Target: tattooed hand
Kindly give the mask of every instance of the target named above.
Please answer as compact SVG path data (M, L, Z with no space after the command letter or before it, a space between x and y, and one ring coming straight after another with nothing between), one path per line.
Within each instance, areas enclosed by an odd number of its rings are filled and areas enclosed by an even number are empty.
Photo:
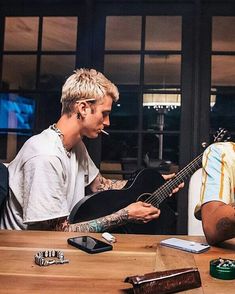
M162 176L165 180L169 180L173 178L174 178L175 174L176 173L174 173L166 175L162 174ZM175 188L172 192L172 194L177 193L180 189L184 187L184 182L180 183L178 187Z
M133 220L133 221L137 220L138 222L140 221L144 223L146 223L154 219L159 217L160 213L160 210L156 208L149 203L138 201L127 206L126 209L127 210L129 215L129 219Z

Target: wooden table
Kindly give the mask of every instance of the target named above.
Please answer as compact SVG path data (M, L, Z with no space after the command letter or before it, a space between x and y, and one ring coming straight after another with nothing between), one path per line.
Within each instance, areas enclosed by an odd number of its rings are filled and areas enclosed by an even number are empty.
M235 259L235 238L223 244L223 248L213 247L207 252L200 254L193 254L161 246L158 242L170 236L124 235L115 235L117 240L112 251L92 255L86 253L67 244L67 238L80 235L76 233L52 232L30 231L7 231L1 230L0 235L0 293L28 293L32 294L39 293L64 293L85 293L89 294L104 293L132 293L129 289L133 287L129 284L123 282L125 277L155 271L188 267L198 267L199 269L202 281L202 288L189 290L181 293L192 293L217 294L234 293L235 285L235 280L226 281L213 278L209 275L209 260L220 257ZM53 265L46 267L40 267L34 263L34 256L38 251L53 249L64 251L65 258L69 260L69 264ZM179 237L195 241L205 242L204 237L178 236ZM97 238L101 239L101 234L88 234Z

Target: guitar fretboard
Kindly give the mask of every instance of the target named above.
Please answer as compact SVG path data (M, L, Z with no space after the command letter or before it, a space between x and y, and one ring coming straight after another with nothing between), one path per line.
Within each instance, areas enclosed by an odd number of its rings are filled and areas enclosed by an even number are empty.
M203 153L202 153L198 156L186 166L176 174L176 176L172 179L166 182L148 197L145 201L146 202L150 203L154 206L159 206L164 200L170 196L174 188L178 187L180 183L184 181L190 176L199 168L201 167ZM214 137L214 142L224 142L230 140L230 137L226 129L223 128L219 128L219 129Z
M166 182L149 196L145 201L146 202L150 203L154 206L158 206L172 193L173 189L178 187L180 183L184 182L187 178L191 176L197 169L201 167L203 153L202 153L198 156L191 162L181 170L177 173L175 177Z

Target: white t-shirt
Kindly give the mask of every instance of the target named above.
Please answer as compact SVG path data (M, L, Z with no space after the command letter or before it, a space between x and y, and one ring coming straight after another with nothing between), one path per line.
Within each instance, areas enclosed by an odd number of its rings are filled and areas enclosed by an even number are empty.
M41 133L30 138L23 146L15 158L8 166L9 172L9 198L6 203L5 210L2 214L0 225L1 229L27 229L28 224L63 217L69 215L74 205L85 196L85 187L91 183L98 174L98 170L89 155L83 142L81 142L70 151L70 158L66 153L59 135L49 127Z

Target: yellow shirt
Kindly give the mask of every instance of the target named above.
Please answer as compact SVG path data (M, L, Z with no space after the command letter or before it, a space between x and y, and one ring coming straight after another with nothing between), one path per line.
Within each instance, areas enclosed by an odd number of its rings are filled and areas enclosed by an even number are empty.
M207 202L214 201L221 201L227 204L235 202L235 143L231 142L222 142L218 143L215 143L209 146L205 151L203 155L202 168L202 180L200 200L198 204L195 209L195 217L201 220L201 205Z

